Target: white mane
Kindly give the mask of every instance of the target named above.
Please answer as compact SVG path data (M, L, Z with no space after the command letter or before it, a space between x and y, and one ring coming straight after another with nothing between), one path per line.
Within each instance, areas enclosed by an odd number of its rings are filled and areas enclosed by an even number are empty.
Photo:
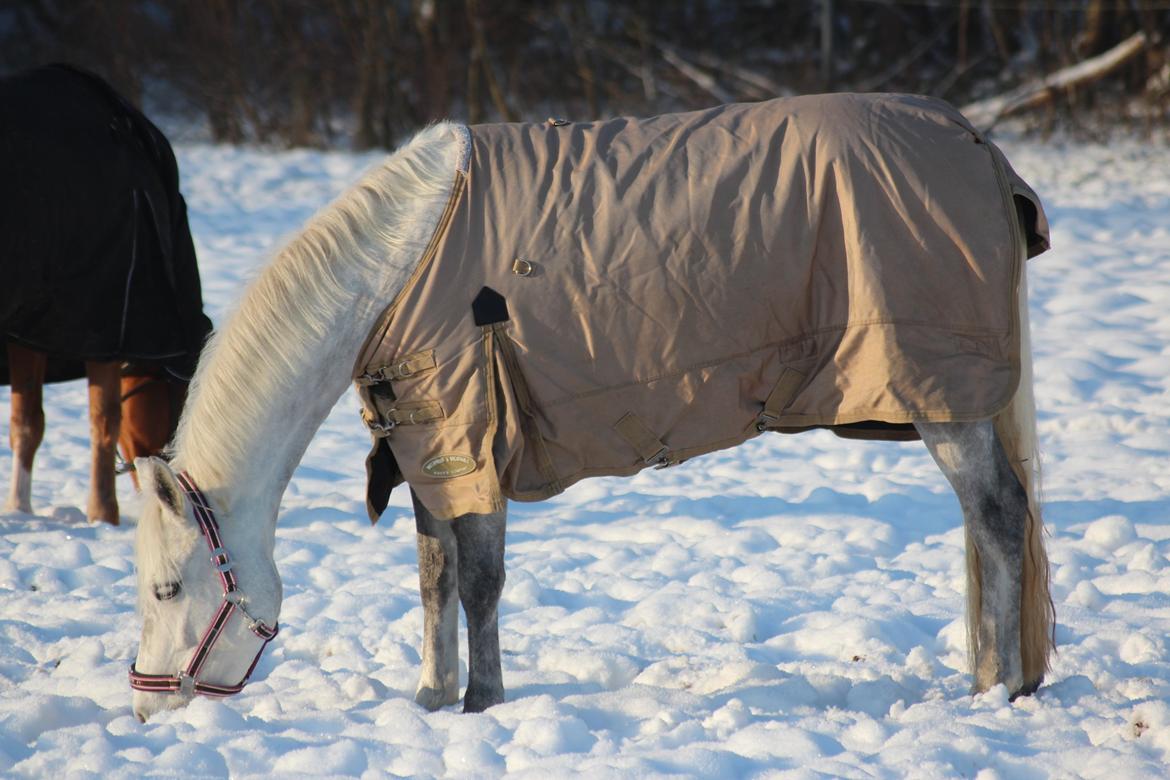
M466 135L462 128L445 122L426 128L311 219L247 288L237 308L204 348L174 443L176 469L198 462L202 479L213 485L225 481L246 456L241 444L256 441L257 428L268 418L271 399L288 393L285 384L305 362L306 352L329 342L338 311L351 305L354 273L374 282L410 273L432 235L453 185L455 154Z
M444 122L427 128L367 173L350 189L318 213L274 257L246 289L235 310L203 350L174 442L174 469L189 469L206 492L243 479L250 462L286 455L288 476L320 420L307 419L308 398L297 404L298 392L312 391L305 380L329 366L337 386L332 398L312 400L332 405L348 383L348 374L366 330L413 270L431 238L450 197L457 167L467 154L469 138L464 127ZM190 552L168 535L160 512L145 511L135 535L140 601L151 591L143 585L179 580L179 562Z

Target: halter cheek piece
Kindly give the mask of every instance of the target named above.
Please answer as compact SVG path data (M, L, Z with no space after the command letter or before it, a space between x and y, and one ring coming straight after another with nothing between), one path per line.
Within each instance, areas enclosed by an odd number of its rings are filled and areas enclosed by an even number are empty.
M212 563L218 574L223 590L223 599L185 668L175 675L146 674L137 671L133 663L129 669L130 686L135 690L160 693L179 692L185 695L200 695L212 697L225 697L238 693L243 689L267 645L278 633L279 625L271 627L249 614L245 607L246 598L239 588L227 550L222 545L217 522L206 498L185 471L177 475L180 485L193 506L195 516L210 550ZM198 679L201 670L232 615L237 610L247 622L248 628L263 642L242 680L236 685L221 685L204 682Z

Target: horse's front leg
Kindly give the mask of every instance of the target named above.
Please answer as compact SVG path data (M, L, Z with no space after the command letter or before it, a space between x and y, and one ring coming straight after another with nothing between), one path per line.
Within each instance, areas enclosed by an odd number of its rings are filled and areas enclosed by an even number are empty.
M115 450L118 441L121 417L121 393L120 388L121 368L119 362L105 362L87 361L86 366L88 385L91 438L91 480L87 508L87 516L91 522L101 520L116 525L120 522L115 483Z
M420 591L424 612L424 629L422 653L422 667L415 697L417 703L432 711L457 702L459 697L457 566L456 539L452 522L435 519L411 491L416 520Z
M490 514L468 514L455 519L454 529L458 542L458 590L467 618L469 655L469 682L464 698L464 712L479 712L504 700L498 625L498 603L505 582L504 551L506 511Z
M965 520L967 536L969 633L974 661L974 693L983 692L1002 682L1013 697L1023 691L1020 633L1021 592L1028 498L1015 474L990 420L971 423L917 423L916 428L958 496Z
M43 438L45 425L43 409L43 388L46 366L46 356L42 353L31 350L9 342L7 347L11 396L11 406L9 440L13 456L13 465L9 496L4 510L32 514L31 497L31 478L35 454Z

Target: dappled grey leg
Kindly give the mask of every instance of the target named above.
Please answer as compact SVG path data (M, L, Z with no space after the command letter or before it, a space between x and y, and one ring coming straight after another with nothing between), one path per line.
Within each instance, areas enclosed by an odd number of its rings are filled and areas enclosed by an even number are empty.
M421 598L424 610L424 630L421 673L415 697L416 702L432 711L459 701L458 635L457 564L456 538L450 521L436 520L412 492L416 523Z
M483 515L470 514L459 517L454 522L459 562L458 590L468 624L469 666L469 683L464 698L464 712L479 712L504 700L498 628L498 602L505 581L504 550L506 512Z
M977 600L978 614L974 632L975 692L985 691L999 683L1005 684L1012 695L1020 693L1023 686L1020 646L1020 620L1021 584L1028 503L1025 490L1016 477L991 420L970 423L916 423L916 427L935 460L955 490L962 508L969 538L976 551L982 589ZM981 587L969 579L968 588Z

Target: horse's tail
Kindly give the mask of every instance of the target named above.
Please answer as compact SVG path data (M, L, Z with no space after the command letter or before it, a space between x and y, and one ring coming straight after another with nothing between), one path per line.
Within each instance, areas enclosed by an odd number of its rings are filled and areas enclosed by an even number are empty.
M1021 245L1021 268L1018 295L1020 346L1020 377L1017 391L1008 406L995 417L995 427L1018 479L1025 489L1028 499L1020 602L1020 644L1024 690L1030 692L1039 686L1049 665L1049 658L1055 647L1054 635L1055 615L1049 588L1049 564L1045 546L1040 500L1040 463L1033 389L1033 372L1028 313L1025 249ZM969 542L968 550L969 598L969 631L977 637L980 599L977 555Z

